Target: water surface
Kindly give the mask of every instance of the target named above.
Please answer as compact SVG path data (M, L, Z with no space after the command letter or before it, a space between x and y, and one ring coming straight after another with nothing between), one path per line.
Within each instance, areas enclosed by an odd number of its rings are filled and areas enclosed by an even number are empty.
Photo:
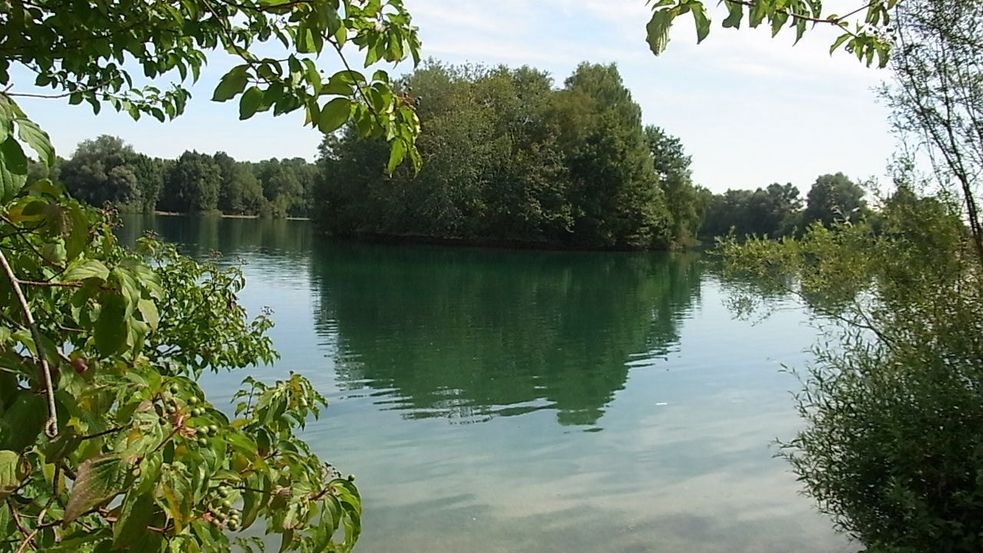
M246 372L271 380L293 369L311 379L332 405L305 433L315 450L344 471L355 473L365 506L360 552L732 552L763 553L856 551L803 496L783 460L774 458L776 438L790 438L798 424L789 392L798 386L780 364L803 365L816 335L802 310L788 308L757 324L734 319L724 304L726 292L696 255L547 252L338 243L316 236L307 222L178 217L129 217L123 230L125 241L150 228L196 257L220 250L226 262L241 261L248 281L241 300L254 312L271 306L277 325L271 333L282 358L275 367L207 377L204 386L215 402L228 398Z

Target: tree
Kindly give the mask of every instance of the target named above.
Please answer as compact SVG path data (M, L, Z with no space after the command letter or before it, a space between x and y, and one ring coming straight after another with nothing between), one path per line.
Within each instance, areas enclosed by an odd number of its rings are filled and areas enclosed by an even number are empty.
M668 244L668 211L652 165L652 161L642 128L640 108L632 99L614 65L603 66L583 63L566 81L564 89L558 97L555 109L560 128L558 141L567 161L571 180L571 200L574 212L574 232L581 241L606 247L649 247Z
M753 235L774 238L791 235L800 221L800 212L801 202L798 189L790 183L783 185L774 182L765 189L747 190L728 190L724 194L712 196L707 207L704 224L705 234L709 236L724 236L732 232L738 236Z
M241 119L269 109L276 115L304 108L309 124L328 134L350 120L362 134L388 138L392 168L407 156L418 166L415 139L419 127L411 105L394 93L386 72L376 71L370 79L348 67L324 76L314 61L326 47L340 55L349 43L364 54L365 65L417 56L420 41L400 0L301 2L194 0L177 3L147 2L81 3L41 0L10 4L0 14L0 382L0 550L145 551L228 551L235 532L259 522L281 538L281 550L350 551L359 535L361 506L355 485L319 460L294 433L324 402L307 381L296 375L270 386L247 378L231 417L206 401L197 382L201 372L272 361L266 316L250 321L234 295L243 286L239 271L198 264L149 239L134 253L118 247L107 215L79 204L46 178L24 187L28 174L27 146L50 168L56 159L48 136L16 103L17 97L40 96L113 109L164 120L180 115L188 98L185 79L195 80L210 51L221 48L242 60L219 81L213 100L238 98ZM135 85L129 68L138 67L155 84L180 76L168 89ZM26 74L51 93L28 92L16 77ZM266 58L260 53L273 38L284 50ZM257 539L236 539L239 549L254 550ZM213 201L199 195L199 208Z
M145 212L153 212L159 199L163 185L163 177L165 170L165 164L162 160L149 157L138 152L130 164L140 190L141 205L136 207L140 208Z
M804 391L797 395L799 412L807 424L794 438L784 443L782 451L807 490L840 529L862 542L870 552L893 553L921 551L974 552L983 547L983 519L980 515L983 487L978 475L983 464L983 355L978 334L983 325L981 286L974 253L967 242L957 203L940 198L920 197L907 187L899 187L881 211L881 228L876 232L869 222L811 227L800 240L728 242L723 246L733 279L759 283L746 295L739 295L746 305L781 292L795 294L827 321L827 335L841 336L835 346L816 347L816 361L803 376Z
M807 195L804 217L804 224L815 222L828 225L837 220L853 220L863 216L866 208L866 203L863 198L865 193L863 189L841 173L823 175L818 177Z
M893 105L895 126L932 157L937 183L924 183L915 177L909 151L896 171L895 192L885 199L876 226L865 220L811 226L801 240L725 242L724 256L732 270L765 284L765 297L779 290L797 295L839 330L840 342L816 347L817 360L804 376L804 389L796 398L806 427L782 447L800 481L837 525L875 553L905 553L918 551L973 552L983 549L983 439L983 349L979 338L983 317L979 264L983 261L974 184L979 150L978 112L981 52L978 39L982 12L977 2L914 0L897 6L898 41L892 63L898 83L886 93ZM808 217L826 223L859 207L862 194L843 176L826 176L809 194ZM955 196L947 192L950 182L957 183Z
M239 166L235 160L223 152L217 152L212 158L219 171L221 177L219 186L217 208L224 213L235 214L241 214L245 212L243 196L244 181L244 174L249 173L248 169L244 170Z
M252 164L253 173L261 184L263 194L267 201L270 210L269 214L275 217L296 216L306 216L310 208L311 191L313 187L317 172L316 168L301 158L279 160L272 159ZM382 161L377 167L382 170Z
M897 83L885 89L883 94L893 109L892 125L920 151L928 154L939 183L945 187L954 182L961 195L977 255L983 263L983 221L978 207L979 181L983 166L983 81L980 77L980 61L983 57L983 46L978 39L983 19L983 7L976 1L943 2L936 0L909 0L897 9L897 47L891 64Z
M123 205L142 205L142 190L134 167L137 155L132 148L117 137L104 135L95 139L83 141L70 159L63 163L59 177L73 196L94 206L102 206L106 204Z
M665 248L677 238L670 230L670 215L641 123L640 108L632 100L615 66L581 65L558 91L547 74L524 66L520 69L446 66L433 61L405 78L401 88L416 99L419 115L427 130L418 143L425 165L418 175L399 170L388 176L378 168L386 153L379 142L360 140L353 128L322 144L320 196L324 205L318 221L336 234L370 234L595 248ZM688 174L682 174L679 189L689 186Z
M645 126L645 133L655 170L659 178L661 188L666 199L667 206L672 218L671 236L674 242L685 245L694 241L700 229L704 214L699 203L696 189L692 182L690 166L691 158L686 154L681 141L676 137L669 135L661 128L654 126Z
M221 168L210 155L193 152L185 152L174 164L170 166L164 176L161 206L164 210L184 213L211 211L218 209L219 192L222 181Z

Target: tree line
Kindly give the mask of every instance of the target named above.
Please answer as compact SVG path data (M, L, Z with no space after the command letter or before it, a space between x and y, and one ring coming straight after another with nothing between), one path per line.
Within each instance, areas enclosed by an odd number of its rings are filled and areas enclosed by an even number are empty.
M406 166L387 174L388 149L382 139L363 140L354 125L323 141L319 163L322 178L317 187L318 218L321 226L338 235L388 235L606 248L662 248L693 239L700 219L692 204L696 196L688 161L676 139L656 128L643 128L640 111L614 65L581 64L559 89L547 73L531 68L451 66L431 61L402 79L400 89L414 100L423 131L416 142L424 163L418 174Z
M774 184L754 190L729 190L717 195L693 182L690 157L680 139L653 125L642 126L640 108L632 99L615 65L581 64L559 89L547 73L531 68L452 66L431 61L397 83L415 105L424 129L417 144L425 163L419 174L410 165L387 171L390 150L383 138L365 139L354 124L324 138L316 165L299 158L253 162L237 161L222 151L213 155L189 151L174 160L152 158L135 150L118 138L106 135L82 142L69 160L60 160L50 171L74 197L96 206L111 204L124 211L209 212L273 217L310 216L327 232L341 236L385 236L604 249L681 249L728 234L776 237L800 234L810 223L856 218L866 213L863 189L841 173L819 176L804 201L794 184Z
M423 129L417 145L425 163L420 174L405 166L387 174L388 149L383 139L363 140L355 125L326 137L320 149L315 218L328 232L344 236L386 236L613 249L662 249L688 247L703 239L725 234L779 236L794 234L812 222L848 218L865 209L863 189L841 173L818 177L804 205L795 186L774 184L759 190L731 190L719 195L693 183L690 158L680 140L656 126L642 124L640 107L633 101L615 65L581 64L559 89L547 73L531 68L451 66L431 61L399 82L401 89L415 101Z
M301 158L264 160L259 162L238 161L222 151L211 155L188 150L176 159L154 158L136 151L121 139L113 136L103 135L94 139L82 141L70 158L57 160L53 167L44 169L38 164L32 165L31 180L49 177L61 182L72 196L91 205L101 207L108 204L124 211L149 212L157 210L182 213L217 212L233 215L255 215L267 217L308 217L312 207L312 185L316 179L317 167Z
M797 187L790 183L782 184L774 183L756 190L732 189L720 194L706 195L702 235L708 238L733 234L739 237L750 235L771 238L801 235L811 224L820 223L827 227L835 221L858 220L872 215L864 198L865 191L861 186L842 173L822 175L818 177L803 200Z

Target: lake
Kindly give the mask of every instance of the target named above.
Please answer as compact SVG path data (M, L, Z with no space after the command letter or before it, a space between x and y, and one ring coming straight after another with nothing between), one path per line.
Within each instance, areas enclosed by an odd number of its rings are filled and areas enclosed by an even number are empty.
M197 258L219 250L223 263L241 263L248 283L240 298L253 313L270 306L276 325L271 336L282 357L276 366L204 377L205 390L216 404L227 402L239 381L248 374L271 380L295 370L309 378L331 404L304 434L315 450L345 473L355 473L365 508L359 552L670 552L825 553L856 550L800 491L784 460L775 458L775 439L790 438L799 424L790 392L799 386L781 365L804 366L817 335L804 310L791 306L755 323L734 318L726 305L727 291L696 254L543 252L334 242L314 234L310 222L128 215L120 232L124 242L149 229Z

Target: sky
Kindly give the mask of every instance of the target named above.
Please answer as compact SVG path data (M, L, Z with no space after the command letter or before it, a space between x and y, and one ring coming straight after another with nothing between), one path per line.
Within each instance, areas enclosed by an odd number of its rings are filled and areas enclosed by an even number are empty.
M836 30L817 27L793 47L794 33L788 30L773 39L768 30L722 29L718 11L709 37L698 46L690 17L683 16L674 27L667 52L656 58L645 43L645 24L652 13L643 0L405 0L423 41L423 56L453 63L528 65L550 72L558 87L580 62L616 63L647 124L655 124L680 137L692 160L694 181L715 191L790 182L806 191L818 175L842 171L854 179L882 178L894 144L887 122L887 109L879 103L875 88L890 76L887 71L868 68L847 53L828 54ZM59 155L69 157L79 142L105 133L121 137L138 151L158 157L176 157L186 150L223 151L240 160L292 157L315 158L321 133L303 125L302 111L275 118L268 112L239 122L236 102L220 104L209 101L218 79L236 62L224 54L215 54L191 91L193 96L183 116L165 124L143 117L138 123L107 108L95 117L85 105L69 106L61 100L23 100L22 107L50 133ZM326 72L339 70L339 62L327 52L318 63ZM391 74L409 72L413 67L403 62ZM826 1L831 12L839 4L849 5L849 0Z

